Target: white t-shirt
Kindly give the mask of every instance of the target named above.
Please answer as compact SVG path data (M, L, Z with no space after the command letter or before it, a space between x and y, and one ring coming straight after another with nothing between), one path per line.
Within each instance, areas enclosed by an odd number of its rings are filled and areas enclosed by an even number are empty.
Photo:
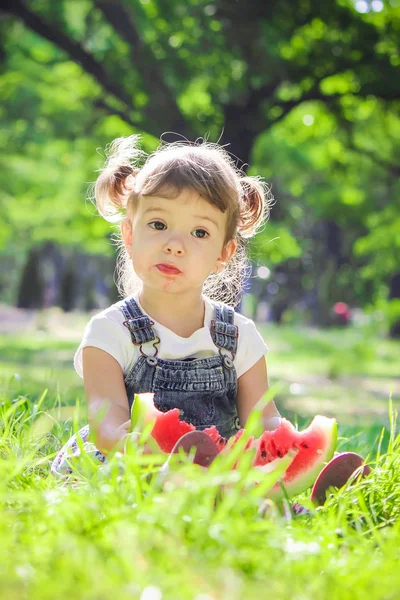
M120 365L125 377L140 357L140 348L132 343L130 332L123 324L125 317L119 306L124 302L121 300L93 317L85 327L82 341L77 350L74 357L74 367L79 376L83 378L82 359L82 349L87 346L93 346L104 350L116 359ZM196 331L188 338L181 337L166 327L152 319L155 323L153 328L160 340L158 357L162 359L169 359L182 360L190 357L201 358L218 354L218 349L213 342L210 331L211 321L215 316L215 308L208 298L203 296L205 303L205 311L204 326ZM268 348L257 330L253 321L235 312L234 322L238 327L238 345L234 363L238 378L249 369L267 352ZM153 341L143 345L144 354L154 355ZM147 314L140 305L137 292L133 297L144 314Z

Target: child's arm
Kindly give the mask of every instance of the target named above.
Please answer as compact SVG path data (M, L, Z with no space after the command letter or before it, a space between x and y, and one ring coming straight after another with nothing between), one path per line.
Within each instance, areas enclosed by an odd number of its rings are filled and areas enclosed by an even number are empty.
M96 347L89 346L84 348L82 353L84 385L88 403L89 423L90 428L95 434L95 445L101 451L106 453L119 445L119 450L124 451L124 441L128 436L131 423L128 401L125 388L122 370L118 362L108 353Z
M243 428L253 408L268 390L268 380L266 362L265 357L262 357L256 364L238 378L238 386L237 405L240 423ZM277 428L281 421L281 417L272 399L264 408L262 414L264 430L273 430Z

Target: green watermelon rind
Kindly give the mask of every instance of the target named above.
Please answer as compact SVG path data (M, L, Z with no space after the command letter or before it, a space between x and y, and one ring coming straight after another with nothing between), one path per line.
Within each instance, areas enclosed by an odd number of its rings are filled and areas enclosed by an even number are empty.
M312 486L319 474L327 463L331 460L336 448L338 433L337 420L319 416L318 420L321 427L321 419L326 420L326 427L324 427L325 432L330 438L330 442L323 453L319 457L312 467L286 484L283 477L281 480L286 493L284 493L278 482L267 494L267 497L275 501L283 500L287 495L289 499L303 492Z

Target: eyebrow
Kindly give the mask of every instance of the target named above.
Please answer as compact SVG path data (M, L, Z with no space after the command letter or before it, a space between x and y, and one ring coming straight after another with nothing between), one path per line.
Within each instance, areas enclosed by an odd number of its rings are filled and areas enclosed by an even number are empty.
M200 215L194 215L192 216L196 219L200 219L209 221L215 225L218 230L220 228L219 227L218 223L209 217L208 216ZM159 207L153 207L146 209L143 214L144 215L151 212L168 212L165 208Z

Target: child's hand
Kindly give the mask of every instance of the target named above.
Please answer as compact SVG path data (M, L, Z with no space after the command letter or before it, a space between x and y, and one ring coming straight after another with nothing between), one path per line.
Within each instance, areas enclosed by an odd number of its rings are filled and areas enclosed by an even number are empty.
M134 444L135 447L138 447L140 443L140 433L138 432L131 432L126 436L125 441L125 450L127 444ZM153 454L153 450L146 442L145 444L141 443L143 454Z
M131 424L130 420L126 421L119 425L115 422L110 422L104 419L98 428L93 427L92 429L94 436L94 443L101 452L106 455L112 451L116 451L123 452L125 447L126 439L129 434Z
M126 443L130 435L131 423L131 419L119 425L116 429L114 427L110 437L112 437L112 446L119 451L125 452Z
M264 419L264 430L267 431L272 431L276 429L281 425L282 419L281 417L271 417L268 419Z
M124 436L125 436L130 432L131 428L131 421L129 418L129 420L123 423L117 428L117 432L119 432L121 433L121 437Z
M126 450L126 445L132 443L138 446L140 442L140 433L135 431L131 431L132 426L131 423L131 419L121 425L118 429L121 433L122 437L120 438L124 440L124 450ZM152 451L148 444L144 444L143 449L143 454L151 454Z

